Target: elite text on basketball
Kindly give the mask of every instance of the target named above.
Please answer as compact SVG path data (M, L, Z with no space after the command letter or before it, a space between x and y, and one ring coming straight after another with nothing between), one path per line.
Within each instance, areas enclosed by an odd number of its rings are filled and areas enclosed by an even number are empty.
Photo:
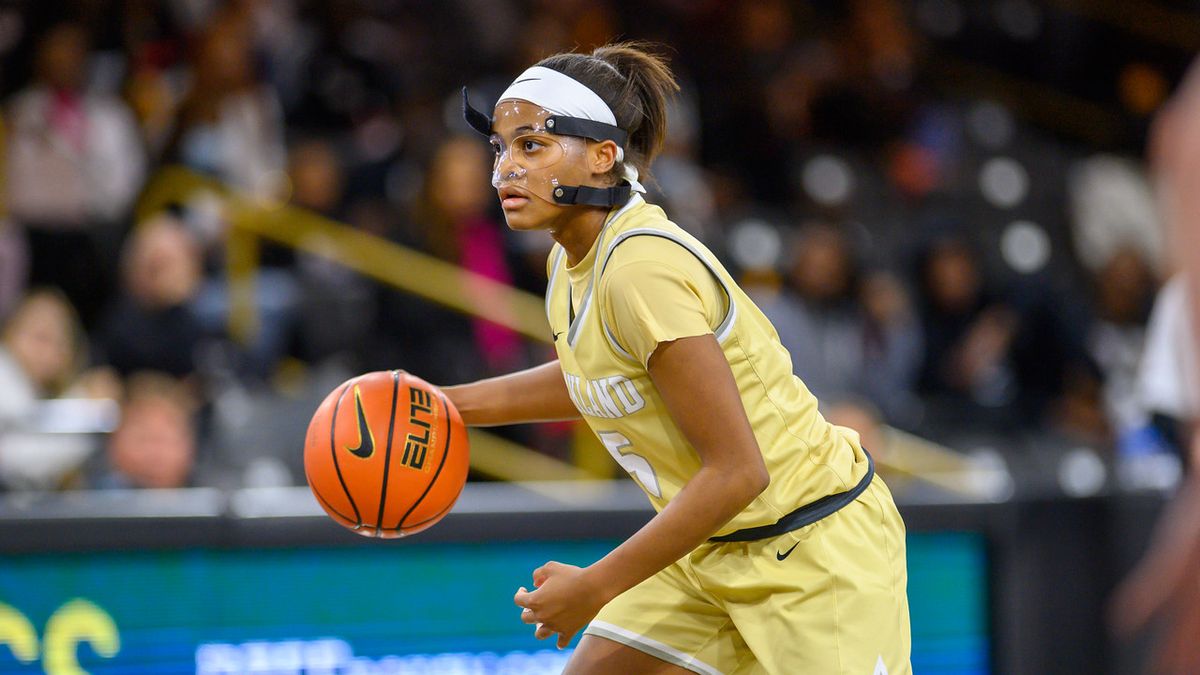
M423 470L431 434L431 425L430 421L432 410L430 394L422 388L409 388L410 398L409 412L410 422L410 427L415 428L407 436L401 463L417 470Z

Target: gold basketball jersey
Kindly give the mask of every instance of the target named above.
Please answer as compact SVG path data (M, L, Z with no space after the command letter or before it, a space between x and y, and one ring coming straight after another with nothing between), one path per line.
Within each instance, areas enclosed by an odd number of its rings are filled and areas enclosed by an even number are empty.
M854 431L827 423L818 411L816 399L793 372L790 354L782 347L775 329L705 246L666 218L664 211L635 194L626 205L611 212L587 257L568 268L564 249L556 244L549 257L546 309L569 395L588 424L614 458L644 490L657 510L661 510L701 467L698 455L671 417L647 372L646 362L656 343L703 333L714 333L728 362L771 479L769 487L715 535L771 524L798 507L852 488L868 473L868 460Z

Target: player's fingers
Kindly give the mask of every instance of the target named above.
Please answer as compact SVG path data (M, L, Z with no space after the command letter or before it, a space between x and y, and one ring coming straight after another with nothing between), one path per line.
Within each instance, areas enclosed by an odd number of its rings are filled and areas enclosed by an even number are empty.
M570 643L574 635L574 633L567 634L559 632L556 645L558 649L563 649L567 647Z
M521 621L527 624L532 624L537 623L536 619L532 610L528 608L524 608L521 613Z
M517 606L524 607L530 607L530 599L531 593L527 591L525 587L520 587L514 595L514 602Z
M534 570L532 577L535 587L540 587L550 575L554 571L554 566L558 564L552 561Z
M555 633L552 630L540 623L538 623L535 632L535 637L540 640L543 640L553 635Z

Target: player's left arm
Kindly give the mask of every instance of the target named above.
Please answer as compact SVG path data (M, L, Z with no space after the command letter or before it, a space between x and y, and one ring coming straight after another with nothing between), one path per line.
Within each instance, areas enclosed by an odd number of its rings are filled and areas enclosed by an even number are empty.
M515 598L525 622L540 624L535 634L541 639L558 632L558 645L562 647L612 599L689 553L745 508L767 487L770 479L728 363L715 337L711 333L660 343L649 358L648 371L671 416L700 456L701 468L659 514L625 542L590 567L581 568L550 562L534 572L535 591L520 589Z

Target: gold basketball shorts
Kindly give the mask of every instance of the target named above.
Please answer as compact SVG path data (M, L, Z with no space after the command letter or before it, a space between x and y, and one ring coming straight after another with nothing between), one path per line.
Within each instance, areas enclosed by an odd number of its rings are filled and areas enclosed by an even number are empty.
M609 602L586 629L585 633L615 641L701 674L811 674L904 675L910 673L911 640L906 586L905 527L886 485L877 475L856 499L834 513L800 529L764 539L742 542L706 542L687 556Z

